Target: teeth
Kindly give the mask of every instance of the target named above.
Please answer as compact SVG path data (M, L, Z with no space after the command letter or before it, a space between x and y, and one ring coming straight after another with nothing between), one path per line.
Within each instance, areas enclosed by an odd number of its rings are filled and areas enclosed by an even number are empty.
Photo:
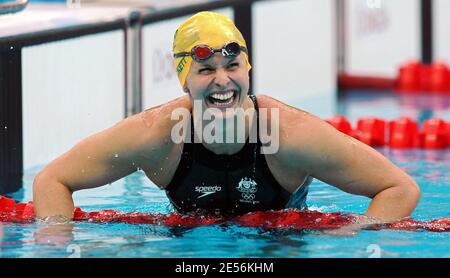
M215 105L220 107L221 106L226 106L232 103L233 102L233 98L230 98L230 99L224 102L214 102Z
M210 97L217 100L223 100L221 101L229 99L233 96L233 93L234 95L233 91L229 91L225 93L213 93Z

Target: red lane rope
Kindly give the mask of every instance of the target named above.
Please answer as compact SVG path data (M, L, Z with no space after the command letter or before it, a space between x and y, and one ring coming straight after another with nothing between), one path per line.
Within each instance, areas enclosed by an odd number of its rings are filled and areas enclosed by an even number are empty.
M381 118L375 117L365 117L358 120L355 128L353 128L349 120L343 116L336 115L325 121L340 131L359 140L368 145L374 147L388 146L392 148L443 149L450 147L450 123L441 118L433 118L425 121L421 128L416 121L408 117L401 117L391 121L387 121Z
M113 210L105 210L90 212L86 212L77 207L74 212L74 221L81 221L97 223L113 223L146 224L161 225L171 227L176 226L193 227L226 223L229 224L235 224L247 227L258 227L280 229L313 229L317 230L326 229L337 229L357 222L357 216L338 212L325 213L316 211L282 210L278 211L252 212L244 215L226 219L220 216L204 215L184 215L176 213L163 214L159 213L122 212ZM429 221L419 221L409 218L394 223L370 225L369 229L381 229L415 231L444 232L450 232L450 217L436 219ZM34 208L32 202L16 204L14 200L0 196L0 222L26 223L30 223L34 222Z
M338 75L338 88L342 90L355 89L368 89L376 91L384 92L387 90L393 90L395 87L397 82L396 78L382 77L371 76L357 75L352 75L343 73Z
M338 76L338 88L343 90L352 89L367 89L385 91L387 90L400 93L409 94L420 93L433 94L450 95L450 69L445 61L435 61L431 64L424 64L413 59L402 64L399 68L396 77L387 77L349 74L345 73L340 73Z

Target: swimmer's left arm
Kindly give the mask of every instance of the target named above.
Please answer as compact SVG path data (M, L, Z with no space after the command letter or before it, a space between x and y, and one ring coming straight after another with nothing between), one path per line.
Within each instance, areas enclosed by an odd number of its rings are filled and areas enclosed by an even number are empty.
M283 129L289 129L289 137L280 136L280 148L281 156L291 163L295 162L301 169L316 178L349 193L369 197L373 199L365 214L383 221L392 221L409 216L416 206L420 197L420 190L416 182L406 173L391 162L379 152L363 143L340 132L324 121L312 115L296 109L297 111L280 112L280 134L283 135ZM290 122L290 125L283 126L283 122Z

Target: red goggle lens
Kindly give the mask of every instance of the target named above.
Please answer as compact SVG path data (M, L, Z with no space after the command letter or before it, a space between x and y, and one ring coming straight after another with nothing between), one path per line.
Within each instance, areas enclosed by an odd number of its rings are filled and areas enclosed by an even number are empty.
M197 46L194 51L194 55L198 58L202 60L209 58L213 54L210 48L203 46Z

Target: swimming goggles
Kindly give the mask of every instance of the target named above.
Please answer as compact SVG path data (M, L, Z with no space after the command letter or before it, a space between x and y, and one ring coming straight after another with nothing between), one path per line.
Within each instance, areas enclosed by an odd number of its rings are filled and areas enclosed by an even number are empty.
M182 52L174 54L174 58L189 56L193 56L191 57L198 62L201 62L206 60L213 56L216 53L221 53L225 57L235 57L240 54L240 51L243 51L247 53L247 48L241 46L236 42L233 41L226 44L220 49L214 49L209 46L205 45L198 45L192 48L191 52Z

